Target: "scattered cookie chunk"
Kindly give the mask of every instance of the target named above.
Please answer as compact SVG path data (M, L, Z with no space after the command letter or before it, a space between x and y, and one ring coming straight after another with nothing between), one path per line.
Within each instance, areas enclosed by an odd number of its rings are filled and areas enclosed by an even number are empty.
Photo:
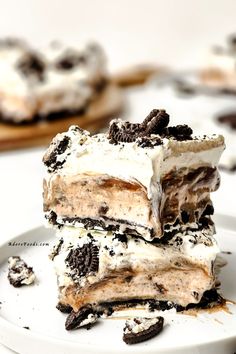
M69 315L66 320L65 326L66 330L78 329L79 328L84 327L88 329L97 321L99 317L97 312L90 306L87 306L82 308L77 312L72 311Z
M35 280L35 275L33 271L33 268L28 266L19 256L13 256L8 258L8 268L9 270L8 275L9 283L15 287L20 287L24 285L28 285L32 284Z
M164 323L164 318L160 316L161 317L149 318L143 318L139 317L127 320L124 329L123 337L123 341L127 344L136 344L150 339L157 335L162 331Z

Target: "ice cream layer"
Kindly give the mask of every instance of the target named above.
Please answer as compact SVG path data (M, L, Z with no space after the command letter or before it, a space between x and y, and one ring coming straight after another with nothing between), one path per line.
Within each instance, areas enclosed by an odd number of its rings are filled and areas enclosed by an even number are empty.
M151 243L139 238L109 232L89 231L72 227L64 227L56 232L60 240L51 255L56 271L60 293L60 302L72 306L76 311L86 304L98 304L102 302L123 301L134 299L153 299L173 302L180 305L185 306L190 303L198 303L205 291L211 289L215 283L213 271L216 255L219 251L216 242L212 236L212 226L199 231L197 225L189 224L189 228L185 230L176 230L174 237L166 237L165 242Z
M37 52L24 43L14 40L6 41L0 42L0 110L2 118L7 121L18 122L31 120L37 116L47 116L54 113L67 112L76 112L84 108L88 102L95 95L98 86L102 84L107 75L106 72L106 61L103 51L98 45L92 44L79 48L78 47L70 48L58 43L54 43L46 49Z
M210 215L210 192L215 191L219 185L219 178L217 166L221 154L224 149L224 141L222 136L218 135L198 137L180 140L172 136L166 136L155 134L129 142L119 142L113 143L109 134L100 134L93 136L77 127L71 127L68 132L57 135L43 158L48 171L44 181L44 210L48 219L52 224L65 225L72 225L79 227L104 229L140 235L148 240L163 236L165 228L176 223L198 222L203 215ZM122 121L116 120L110 123L121 127Z

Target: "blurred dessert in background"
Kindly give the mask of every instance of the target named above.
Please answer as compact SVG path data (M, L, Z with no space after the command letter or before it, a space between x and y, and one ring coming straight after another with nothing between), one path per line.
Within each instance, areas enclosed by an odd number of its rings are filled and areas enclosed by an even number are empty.
M236 34L230 36L224 46L214 46L209 52L201 72L201 79L203 83L211 87L220 89L221 90L227 92L227 91L231 92L232 91L236 93Z
M50 45L44 50L36 50L26 43L16 39L6 39L0 41L0 115L1 119L7 122L16 123L31 122L36 120L56 118L73 115L85 111L88 105L105 84L107 80L106 58L103 50L98 44L92 43L88 44L83 47L67 46L59 42L55 42Z

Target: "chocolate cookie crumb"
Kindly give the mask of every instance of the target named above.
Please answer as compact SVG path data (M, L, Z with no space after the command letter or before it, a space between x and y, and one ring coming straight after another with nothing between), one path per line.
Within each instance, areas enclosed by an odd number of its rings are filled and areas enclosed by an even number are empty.
M73 310L71 306L69 305L63 304L59 302L56 307L60 312L70 314L72 311Z
M35 280L35 275L33 271L33 268L28 266L19 256L13 256L8 258L8 268L9 270L8 275L9 283L15 287L20 287L24 285L28 285L32 284Z
M42 81L44 80L45 63L43 61L39 56L38 54L34 53L27 53L19 62L17 66L18 70L26 77L35 77L37 80Z
M97 321L99 317L97 313L92 307L88 305L88 306L82 308L77 312L72 311L69 315L66 320L65 325L66 330L70 330L77 329L81 327L90 327Z
M62 140L57 140L52 143L49 149L49 152L43 157L43 161L46 166L48 167L48 171L51 172L55 171L57 169L62 167L65 161L66 160L58 160L57 157L58 155L62 155L66 150L68 147L70 142L70 138L68 136L64 136Z
M164 323L164 318L160 316L159 317L151 318L142 318L138 317L133 319L127 320L123 331L124 331L123 336L123 341L127 344L136 344L150 339L154 337L160 333L162 331Z
M181 141L188 140L192 140L192 138L191 136L193 132L191 128L187 125L179 125L175 126L172 126L167 128L167 132L166 132L168 136L173 137L177 140Z
M104 202L105 203L102 203L98 211L98 213L103 215L107 213L109 209L108 205Z

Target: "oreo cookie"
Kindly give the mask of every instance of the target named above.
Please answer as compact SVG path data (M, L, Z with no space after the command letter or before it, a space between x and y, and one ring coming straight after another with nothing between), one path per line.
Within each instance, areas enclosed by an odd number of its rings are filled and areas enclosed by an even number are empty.
M143 318L139 317L128 320L127 320L123 331L123 341L127 344L131 345L132 344L136 344L142 342L143 342L152 338L159 334L163 329L164 322L164 318L160 316L159 317L151 318Z
M72 311L69 315L66 320L65 325L66 330L70 330L77 329L82 327L89 328L98 320L99 316L97 312L90 306L89 305L82 308L77 312Z
M72 278L76 278L78 277L85 276L90 273L97 272L99 267L99 259L98 254L99 250L97 246L92 243L94 242L90 242L90 243L85 244L81 247L79 247L75 249L70 250L70 251L65 260L66 263L70 268L72 271L72 275L71 273Z
M8 279L11 285L18 288L19 287L32 284L35 280L35 275L33 271L33 268L28 266L19 256L13 256L8 258L8 268L9 270L8 275Z
M136 123L123 122L117 121L113 121L111 125L110 126L108 134L108 138L110 141L110 143L116 144L119 142L130 143L135 141L140 135L141 131L140 124Z
M26 53L20 60L17 65L18 70L27 78L30 77L36 78L39 81L43 81L44 79L45 68L45 64L38 54L34 53Z
M62 155L66 150L68 147L70 142L70 138L68 136L64 136L61 140L57 140L53 142L49 149L49 152L44 156L43 160L44 164L48 167L48 171L51 172L53 172L58 169L62 167L65 162L65 158L64 160L58 160L57 157L58 155Z
M145 119L141 125L141 127L143 127L145 131L145 136L148 136L152 134L157 134L161 135L165 127L166 128L168 126L169 122L169 116L166 112L165 110L153 109Z

